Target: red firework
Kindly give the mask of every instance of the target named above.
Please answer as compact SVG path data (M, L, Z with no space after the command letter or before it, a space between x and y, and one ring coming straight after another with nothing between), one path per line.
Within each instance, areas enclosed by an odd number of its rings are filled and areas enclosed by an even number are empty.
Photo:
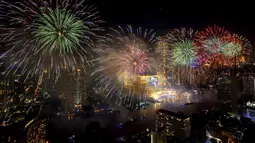
M221 27L215 25L212 27L205 28L205 30L200 32L196 35L194 39L196 46L196 48L198 48L199 63L203 65L206 64L208 64L212 66L222 66L228 64L230 59L224 56L221 52L222 47L223 47L226 42L232 39L232 36L230 32Z
M126 71L132 74L136 74L140 75L144 73L149 67L149 59L147 55L147 52L138 48L137 46L129 45L128 44L128 48L126 50L122 51L120 51L119 58L120 61L119 62L122 66L122 71Z

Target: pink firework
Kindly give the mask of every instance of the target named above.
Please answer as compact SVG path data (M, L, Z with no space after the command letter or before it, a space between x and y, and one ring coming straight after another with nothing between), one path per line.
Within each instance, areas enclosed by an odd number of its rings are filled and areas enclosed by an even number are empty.
M106 34L106 39L98 43L96 52L99 54L98 58L94 60L97 67L91 75L96 76L96 81L98 86L107 93L108 92L106 96L110 98L117 97L117 102L127 102L132 104L135 101L146 100L148 94L144 87L145 85L141 84L139 75L143 75L152 71L155 67L154 59L152 55L154 44L156 40L156 36L154 31L140 28L140 27L135 29L131 26L127 26L123 27L120 26L116 29L110 28L111 34Z
M149 59L147 55L147 52L138 48L138 46L128 45L128 48L126 50L122 51L120 51L119 58L120 65L122 65L122 70L128 72L132 74L136 74L140 75L144 73L149 67Z

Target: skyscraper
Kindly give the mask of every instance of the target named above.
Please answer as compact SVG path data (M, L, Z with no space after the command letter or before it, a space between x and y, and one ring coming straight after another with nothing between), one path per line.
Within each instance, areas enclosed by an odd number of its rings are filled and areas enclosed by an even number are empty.
M244 94L246 94L253 95L254 97L255 91L255 80L253 76L249 75L250 76L242 76L242 85Z
M76 111L80 110L85 103L86 91L86 80L87 80L85 76L86 75L85 71L80 70L82 69L77 69L75 73L75 83L74 81L75 86L74 101L74 106L76 110Z
M10 72L11 73L5 74L5 68L4 63L0 61L0 103L4 104L5 105L9 103L13 104L17 105L16 104L20 103L21 96L23 99L24 97L25 90L24 87L24 83L22 80L22 75L18 73L18 72L14 74Z
M224 101L231 100L231 87L230 89L231 84L231 80L229 76L222 76L218 78L217 84L218 96L218 100L222 100Z
M232 112L236 114L238 113L238 88L237 77L236 73L237 75L235 68L231 73L231 101L232 105L231 103L232 108Z
M81 93L82 95L80 87L81 85L80 86L81 75L81 71L82 70L78 69L76 71L76 86L75 101L75 106L77 107L81 106L81 102L82 98L81 95L82 97Z

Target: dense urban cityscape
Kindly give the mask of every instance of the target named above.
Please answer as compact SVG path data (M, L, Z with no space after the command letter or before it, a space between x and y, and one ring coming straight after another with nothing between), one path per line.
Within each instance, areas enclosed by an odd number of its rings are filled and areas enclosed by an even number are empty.
M109 3L116 3L116 7L125 8L115 1L107 2L75 0L0 0L0 7L0 40L0 143L252 143L255 127L255 64L252 43L241 33L221 25L209 23L205 26L198 28L174 24L158 23L166 27L155 30L143 28L134 24L140 20L130 19L130 23L125 22L131 14L122 20L113 23L113 13L109 12L107 18L101 20L101 13L106 18ZM145 13L150 11L138 5L140 12L134 8L135 13ZM157 5L155 9L167 14L163 4ZM164 18L160 13L153 16ZM121 13L121 9L115 13Z

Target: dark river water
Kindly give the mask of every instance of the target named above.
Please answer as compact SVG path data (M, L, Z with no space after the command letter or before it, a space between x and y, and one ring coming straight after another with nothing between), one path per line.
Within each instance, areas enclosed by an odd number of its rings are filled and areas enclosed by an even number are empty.
M204 109L210 108L214 106L216 100L214 91L208 91L198 100L196 100L200 102L194 102L193 104L187 105L176 103L149 103L145 105L145 109L135 110L131 112L123 108L119 109L123 112L117 113L109 113L106 111L101 112L96 114L90 118L78 117L74 117L73 120L67 120L67 116L59 116L56 118L51 120L49 124L53 125L56 130L65 132L67 134L75 133L80 134L84 133L86 125L91 121L99 121L102 128L109 128L115 136L128 136L133 135L146 130L148 128L152 129L155 128L155 114L156 110L161 109L166 109L175 112L183 112L184 114L189 116ZM129 124L124 124L128 121L134 118L137 120ZM123 124L120 129L117 125L121 123ZM145 115L145 118L140 118Z

